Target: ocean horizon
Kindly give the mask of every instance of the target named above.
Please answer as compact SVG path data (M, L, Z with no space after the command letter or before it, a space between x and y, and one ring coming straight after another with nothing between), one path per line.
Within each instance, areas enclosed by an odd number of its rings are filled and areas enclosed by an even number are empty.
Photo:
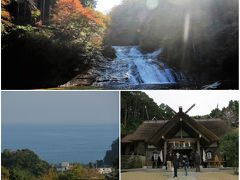
M85 164L99 160L103 159L107 150L111 150L111 143L119 137L119 128L117 124L86 124L55 124L2 124L2 143L1 150L8 149L12 150L23 149L29 149L33 151L38 155L40 159L44 160L52 164L58 164L62 162L78 163Z

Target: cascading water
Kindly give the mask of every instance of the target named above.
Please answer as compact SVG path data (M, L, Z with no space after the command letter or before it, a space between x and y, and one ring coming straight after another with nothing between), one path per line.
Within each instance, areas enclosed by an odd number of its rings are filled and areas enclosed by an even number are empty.
M126 88L130 86L142 85L159 84L168 84L175 83L180 80L184 78L183 74L175 72L173 69L169 68L163 63L157 60L157 56L161 53L161 49L152 53L143 54L138 50L138 46L113 46L116 51L117 58L112 61L107 62L104 66L104 70L98 72L99 76L93 86L113 88Z

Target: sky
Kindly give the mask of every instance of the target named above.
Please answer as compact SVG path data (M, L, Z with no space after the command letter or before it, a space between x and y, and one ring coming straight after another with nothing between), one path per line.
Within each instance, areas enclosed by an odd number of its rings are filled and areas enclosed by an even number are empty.
M114 6L118 5L123 1L121 0L98 0L97 3L97 5L96 10L97 10L105 14L107 14Z
M193 104L196 104L194 108L187 114L191 116L200 115L204 115L208 114L214 109L218 106L220 110L224 107L228 106L229 101L232 100L239 100L239 92L237 91L222 91L218 90L208 91L189 91L185 90L181 91L174 91L169 90L165 91L143 91L150 97L159 105L162 103L166 104L171 107L171 108L177 112L179 111L179 106L182 106L184 112L188 110Z
M89 91L91 92L83 91L47 91L43 92L23 91L3 91L2 94L2 122L6 124L20 123L37 124L72 124L97 124L102 123L118 125L119 113L119 101L118 92L114 92L106 91L102 92L98 91Z

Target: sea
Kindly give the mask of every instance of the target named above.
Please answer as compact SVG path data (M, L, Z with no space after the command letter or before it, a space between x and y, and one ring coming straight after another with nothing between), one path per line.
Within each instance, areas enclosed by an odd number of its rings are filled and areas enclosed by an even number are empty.
M40 159L44 160L51 164L58 164L62 162L68 162L72 163L77 162L82 164L86 164L90 162L95 162L96 160L100 160L104 158L106 151L111 149L111 145L113 141L117 139L119 135L119 129L118 125L108 124L86 124L82 125L78 124L70 125L49 124L43 125L44 124L39 125L13 124L2 124L2 128L1 151L5 149L15 150L20 149L29 149L33 151L38 155Z

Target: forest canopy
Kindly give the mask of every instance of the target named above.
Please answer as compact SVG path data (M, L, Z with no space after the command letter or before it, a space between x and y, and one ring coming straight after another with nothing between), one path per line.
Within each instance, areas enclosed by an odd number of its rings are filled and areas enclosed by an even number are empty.
M168 105L162 104L158 106L146 93L138 91L122 91L121 94L121 135L122 137L130 133L133 133L142 122L146 120L168 120L172 118L174 114Z

